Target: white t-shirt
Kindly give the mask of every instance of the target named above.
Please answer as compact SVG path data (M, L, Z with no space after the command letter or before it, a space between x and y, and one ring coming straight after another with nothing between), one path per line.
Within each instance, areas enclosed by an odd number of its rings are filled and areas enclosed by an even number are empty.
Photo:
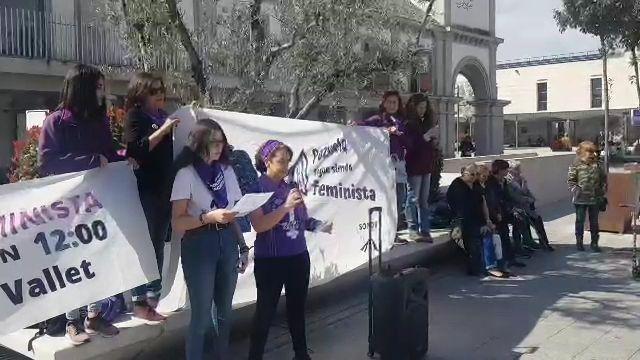
M203 211L207 212L214 209L211 205L213 198L192 165L179 170L174 181L171 197L171 201L184 200L189 200L187 212L192 216L198 218ZM227 208L232 208L237 201L241 199L242 195L235 172L232 167L223 165L223 171L228 199L228 204Z

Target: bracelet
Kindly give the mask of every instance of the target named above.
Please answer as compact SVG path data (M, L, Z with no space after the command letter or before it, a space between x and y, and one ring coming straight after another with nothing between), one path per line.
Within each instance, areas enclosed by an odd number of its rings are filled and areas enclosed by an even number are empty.
M199 219L202 225L206 225L206 223L204 219L204 215L207 213L204 211L202 211L199 216Z

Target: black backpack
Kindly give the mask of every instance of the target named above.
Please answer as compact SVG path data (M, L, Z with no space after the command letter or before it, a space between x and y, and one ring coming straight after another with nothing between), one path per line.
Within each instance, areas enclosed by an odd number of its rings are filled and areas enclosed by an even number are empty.
M67 320L65 314L62 314L46 320L33 325L28 328L38 329L36 333L28 342L27 351L33 351L33 342L37 339L45 335L54 336L60 336L65 334L66 330L66 326Z

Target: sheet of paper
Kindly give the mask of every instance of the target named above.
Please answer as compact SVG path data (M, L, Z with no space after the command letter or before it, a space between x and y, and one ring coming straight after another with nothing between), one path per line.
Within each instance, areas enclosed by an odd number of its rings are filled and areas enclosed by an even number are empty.
M237 212L236 217L241 217L246 215L259 208L269 200L273 194L273 191L268 193L253 193L244 195L235 205L230 211Z

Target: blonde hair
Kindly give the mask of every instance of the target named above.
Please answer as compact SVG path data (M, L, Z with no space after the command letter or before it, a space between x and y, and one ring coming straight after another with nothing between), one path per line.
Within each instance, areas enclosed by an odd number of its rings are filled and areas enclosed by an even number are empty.
M589 141L582 141L578 146L576 153L579 157L583 157L586 152L590 152L594 153L597 152L598 148L597 147L593 142Z

